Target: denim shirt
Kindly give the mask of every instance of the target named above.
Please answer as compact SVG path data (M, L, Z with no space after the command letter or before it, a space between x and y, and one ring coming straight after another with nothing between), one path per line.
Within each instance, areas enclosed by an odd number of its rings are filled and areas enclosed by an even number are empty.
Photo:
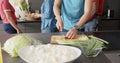
M56 27L55 23L56 25L56 21L55 16L53 10L54 0L44 0L41 7L41 12L42 16L41 21L42 19L41 30L42 30L49 27L51 29L55 28Z

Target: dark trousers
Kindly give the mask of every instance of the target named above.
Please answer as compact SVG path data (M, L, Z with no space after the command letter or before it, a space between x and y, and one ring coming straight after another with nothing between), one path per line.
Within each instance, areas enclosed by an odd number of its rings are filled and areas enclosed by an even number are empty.
M6 33L7 32L9 34L14 34L18 32L10 25L12 24L3 24L3 27Z

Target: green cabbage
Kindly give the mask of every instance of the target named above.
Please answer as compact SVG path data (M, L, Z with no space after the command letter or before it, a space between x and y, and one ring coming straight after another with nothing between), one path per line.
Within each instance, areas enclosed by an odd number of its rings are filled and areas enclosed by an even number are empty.
M34 44L41 44L42 42L42 41L35 39L31 37L20 34L15 36L14 36L8 39L4 44L2 49L8 53L11 57L17 57L18 55L19 50L24 47L27 46Z

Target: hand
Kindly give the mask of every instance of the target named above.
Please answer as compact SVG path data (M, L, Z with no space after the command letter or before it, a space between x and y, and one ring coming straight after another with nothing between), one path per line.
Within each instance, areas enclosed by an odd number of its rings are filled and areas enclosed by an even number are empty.
M58 16L56 26L59 31L62 31L64 26L63 22L60 16L59 18Z
M76 34L77 36L77 30L74 28L70 29L67 33L66 36L68 39L72 39L75 38Z
M19 29L17 29L17 34L19 34L23 32Z

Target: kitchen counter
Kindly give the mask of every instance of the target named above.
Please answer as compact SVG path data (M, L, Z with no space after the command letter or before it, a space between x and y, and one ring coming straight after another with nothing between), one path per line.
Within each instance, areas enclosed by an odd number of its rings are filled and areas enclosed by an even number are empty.
M18 23L41 23L41 20L33 20L32 21L22 20L24 21L18 20L17 24ZM2 20L0 20L0 24L2 24Z
M22 21L18 20L18 23L40 23L42 21L40 20L34 20L30 21L24 20Z
M104 53L108 58L109 59L110 59L112 63L120 63L120 50L115 50L117 51L104 51Z
M17 24L20 29L25 33L40 33L41 31L41 20L31 20L33 21L22 20L24 21L18 20ZM0 19L0 27L1 25L0 30L1 33L5 33L3 28L2 25L2 21Z
M105 55L104 49L97 57L93 58L89 58L85 57L83 54L73 63L112 63L111 60ZM117 43L118 42L120 42L117 40L120 40L120 32L95 32L93 33L89 33L95 35L96 36L107 40L111 42ZM61 33L53 33L49 34L51 33L47 34L35 33L24 33L28 36L29 36L33 37L37 39L39 39L45 42L45 43L49 43L52 35L57 35ZM18 57L16 58L11 58L5 51L1 52L3 53L3 59L4 63L25 63L22 59ZM0 34L0 36L3 36L1 37L0 37L0 41L2 44L3 47L3 43L9 38L15 35L16 34ZM112 47L113 46L115 45L113 43L110 43L110 45L109 45L107 50L105 50L106 51L110 52L108 51L111 50L109 51L114 51L116 50ZM115 48L120 50L119 47L115 47ZM118 41L116 42L114 42L114 41ZM113 45L111 45L112 44L113 44Z
M120 20L120 18L118 17L100 17L100 20L107 20L105 21L112 20Z

